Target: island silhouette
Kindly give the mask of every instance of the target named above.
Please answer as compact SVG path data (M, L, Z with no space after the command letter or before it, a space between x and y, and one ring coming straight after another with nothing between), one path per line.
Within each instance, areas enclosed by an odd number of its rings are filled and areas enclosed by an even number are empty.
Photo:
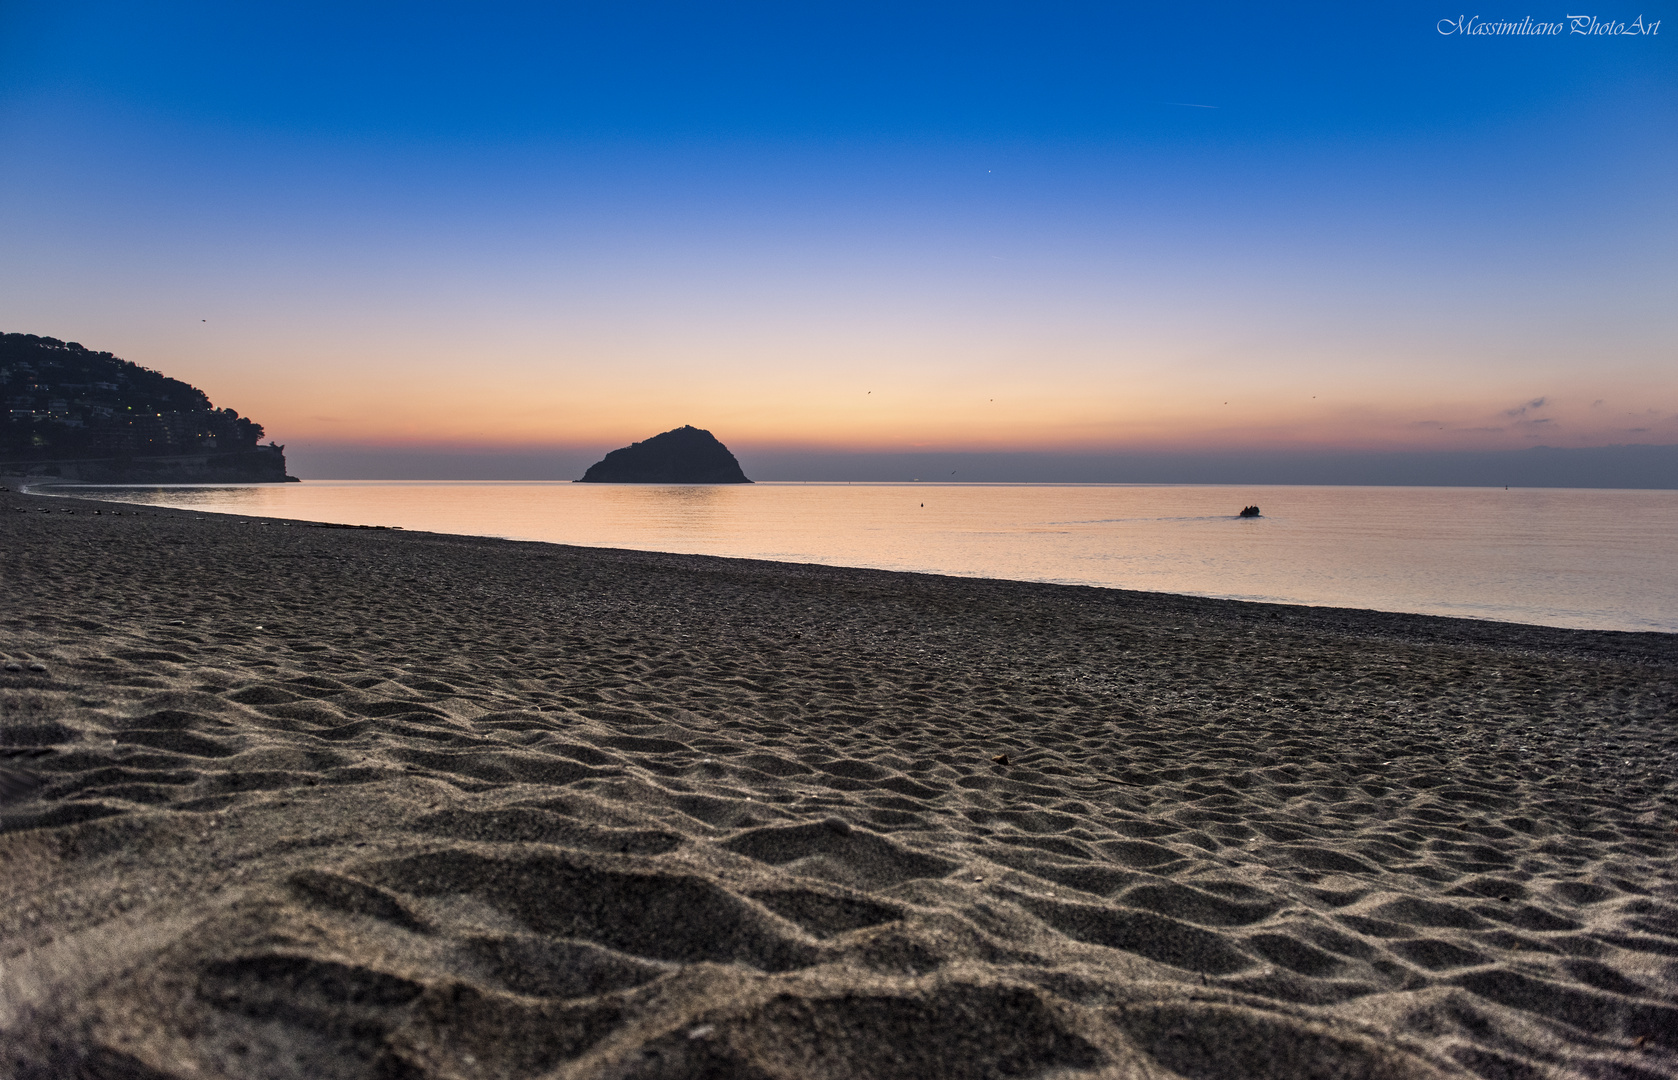
M687 425L610 452L600 461L591 466L577 482L602 483L730 484L750 483L732 453L708 431Z

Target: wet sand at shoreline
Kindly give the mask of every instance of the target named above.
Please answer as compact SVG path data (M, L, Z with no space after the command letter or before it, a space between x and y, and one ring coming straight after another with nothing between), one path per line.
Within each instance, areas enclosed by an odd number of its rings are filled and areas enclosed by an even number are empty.
M0 1071L19 1077L1189 1077L1678 1077L1678 638L1027 584L261 521L0 494L0 765L9 779L0 817Z

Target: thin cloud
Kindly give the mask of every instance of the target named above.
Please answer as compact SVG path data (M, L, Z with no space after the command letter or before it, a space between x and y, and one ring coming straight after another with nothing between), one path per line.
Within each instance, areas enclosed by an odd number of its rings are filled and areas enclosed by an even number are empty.
M1534 410L1544 407L1547 403L1547 397L1539 397L1511 409L1504 410L1503 415L1515 418L1522 417L1530 410Z

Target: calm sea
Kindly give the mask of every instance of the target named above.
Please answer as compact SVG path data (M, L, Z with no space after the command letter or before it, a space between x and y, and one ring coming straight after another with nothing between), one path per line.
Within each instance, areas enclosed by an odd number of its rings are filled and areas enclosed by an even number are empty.
M1151 590L1215 597L1438 614L1583 628L1678 631L1678 492L1540 489L763 483L747 486L656 486L555 483L317 481L285 485L100 488L101 497L189 509L614 547ZM1240 507L1257 503L1263 516L1241 520Z

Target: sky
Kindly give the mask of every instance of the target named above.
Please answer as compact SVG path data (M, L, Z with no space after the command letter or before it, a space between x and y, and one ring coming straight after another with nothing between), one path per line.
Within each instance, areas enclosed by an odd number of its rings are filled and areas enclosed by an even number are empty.
M1044 462L1132 455L1351 456L1678 444L1678 4L1587 8L1618 34L1579 34L1562 6L1299 5L612 3L242 5L0 2L0 329L71 339L183 379L267 426L270 436L337 475L370 475L404 452L427 461L581 460L684 423L711 429L746 462L834 462L949 454ZM1530 18L1560 34L1474 35L1463 27Z

